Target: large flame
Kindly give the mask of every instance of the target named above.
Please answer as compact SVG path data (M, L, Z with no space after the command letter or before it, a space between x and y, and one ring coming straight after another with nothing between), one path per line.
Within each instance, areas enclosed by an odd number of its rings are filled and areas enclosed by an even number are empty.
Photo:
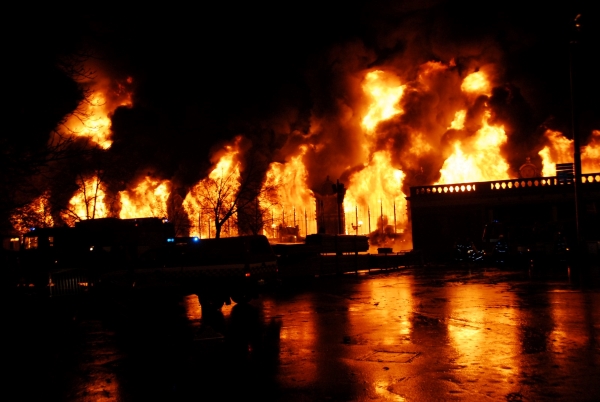
M168 217L167 203L171 190L171 183L167 180L158 180L147 176L141 180L135 188L119 192L121 205L120 218L124 219L146 217Z
M46 192L23 207L18 208L10 215L10 222L15 230L20 233L25 233L32 228L49 227L54 226L54 220L52 216L52 211L50 205L50 192Z
M542 158L543 167L542 172L542 176L556 176L556 164L565 163L573 163L574 159L573 150L573 141L563 136L559 131L547 130L544 135L549 143L538 153ZM588 144L581 149L581 163L582 173L591 173L600 171L600 130L593 130L591 139Z
M405 175L402 171L391 167L391 157L388 151L379 151L374 154L372 159L365 168L351 176L344 202L344 211L347 215L346 222L348 226L345 231L350 234L358 233L366 233L379 227L387 220L388 225L395 225L394 229L398 230L405 227L406 221L406 200L402 190L402 181Z
M582 161L582 173L587 173L600 172L600 130L595 130L592 132L592 136L588 144L583 148L581 157Z
M453 152L444 162L440 170L441 176L436 184L445 184L466 182L485 181L508 179L509 166L499 151L500 147L508 140L503 126L493 126L488 123L492 112L488 109L482 114L481 127L474 135L467 138L454 140L453 145ZM477 71L466 76L461 85L461 89L464 93L479 95L489 95L491 91L491 86L487 77L483 71ZM467 113L466 110L458 110L455 114L453 120L448 128L456 130L463 130Z
M367 112L362 121L364 128L369 132L373 131L379 122L386 120L397 114L403 112L399 107L398 103L404 91L405 86L401 84L397 78L393 75L380 70L375 70L366 74L363 86L363 90L371 100Z
M406 223L406 216L404 212L406 207L405 196L402 191L402 181L405 175L401 170L393 167L391 156L389 150L380 150L372 153L368 162L364 167L350 176L344 203L344 212L346 216L346 233L351 234L367 233L378 228L382 230L386 224L396 233L398 229L402 229ZM362 122L366 134L373 132L381 122L403 113L399 105L405 88L395 75L377 69L366 74L362 88L367 98L370 102ZM364 137L363 147L369 149L373 141L369 134ZM435 62L429 68L434 69L438 67ZM424 143L420 146L426 150L428 146Z
M266 210L270 211L270 215L266 220L270 223L271 231L278 225L287 226L299 226L303 232L309 232L316 229L314 222L315 199L312 192L308 187L306 182L307 178L307 172L303 160L307 150L307 146L301 146L300 150L300 154L290 158L286 163L281 163L275 162L271 163L267 175L265 186L273 186L276 190L276 200L264 200L262 205ZM275 233L270 233L273 237Z
M364 150L365 161L357 157L344 166L346 191L344 206L346 233L353 234L389 230L399 234L408 225L405 194L401 191L405 175L401 167L412 174L420 168L432 166L430 159L446 157L436 162L442 166L437 184L509 179L509 165L499 151L508 140L504 127L491 123L492 110L485 102L492 92L490 77L494 69L488 65L460 79L456 65L432 61L420 65L415 80L402 82L394 72L380 70L366 71L361 84L362 98L357 103L353 123L358 134L353 145ZM271 162L264 178L263 189L274 188L274 192L259 192L256 208L262 215L263 233L275 235L275 226L299 226L300 232L316 233L315 199L308 185L308 150L324 151L332 143L314 140L327 139L326 124L312 124L309 135L302 137L300 148L285 158L285 163ZM213 237L215 233L215 221L227 223L221 227L222 236L235 235L237 215L232 213L244 177L241 171L241 136L237 138L212 156L213 167L205 178L191 188L182 203L190 224L190 236ZM131 95L125 83L118 83L101 77L81 84L87 87L91 95L64 124L61 134L87 137L100 148L107 149L111 146L111 115L118 106L131 106ZM119 194L121 218L168 217L167 202L173 189L170 181L146 177ZM105 217L108 213L104 184L96 177L84 177L62 217L69 225L77 220ZM555 164L572 162L573 143L558 132L549 130L545 134L547 145L540 152L543 162L543 176L555 176ZM582 147L582 168L584 172L600 171L600 131L595 130L587 146ZM27 207L42 225L52 225L49 199L48 195L35 200ZM12 224L23 231L30 225L23 219ZM398 122L398 130L390 124L379 124L392 119ZM324 171L319 173L325 178L330 172ZM470 113L483 107L482 113Z
M482 122L483 126L478 130L474 136L466 140L456 140L453 145L454 151L445 161L440 171L441 176L437 184L443 184L508 179L508 175L509 165L500 154L498 150L507 140L505 132L503 127L489 126L488 121L491 112L486 111ZM462 114L457 114L457 118L462 118ZM458 124L453 121L453 125Z
M461 85L461 89L463 92L478 95L482 94L485 95L491 95L491 85L486 74L482 71L478 71L472 73L465 77Z
M66 121L63 126L59 128L59 132L63 135L79 137L85 137L98 146L103 149L108 149L112 145L111 132L111 116L115 109L120 106L132 107L131 93L126 84L131 84L132 80L130 76L125 82L116 82L104 77L99 77L80 84L86 88L90 95L83 100L75 111Z
M183 206L190 219L190 236L204 237L215 237L215 220L222 220L230 212L239 190L240 182L240 163L237 157L240 151L239 146L241 138L237 137L233 143L224 147L214 158L217 158L214 167L207 177L193 186L183 201ZM233 235L231 224L225 227L227 235Z
M69 202L67 210L62 212L62 218L69 226L73 226L76 221L108 217L108 209L106 203L106 196L104 184L97 175L86 177L81 177L78 189Z

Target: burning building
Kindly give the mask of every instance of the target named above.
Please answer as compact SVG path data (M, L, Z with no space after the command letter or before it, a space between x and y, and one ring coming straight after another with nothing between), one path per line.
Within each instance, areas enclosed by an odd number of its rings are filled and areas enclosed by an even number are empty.
M73 225L75 221L104 217L138 218L152 216L173 221L178 234L203 237L234 236L243 233L262 233L275 240L279 228L295 228L297 238L316 233L370 235L371 241L386 243L403 237L403 249L411 249L410 232L418 239L414 247L423 247L422 213L426 219L440 213L457 232L473 222L474 228L505 213L498 209L481 209L478 220L457 218L443 208L482 190L480 183L516 184L518 179L553 178L555 164L568 163L572 140L567 136L568 106L563 92L548 99L549 83L569 79L546 73L559 71L555 64L531 58L519 33L503 31L504 20L495 22L502 35L479 35L477 29L486 30L489 24L478 24L468 36L457 36L464 21L454 6L442 1L439 5L417 6L411 12L394 10L394 24L372 26L391 27L375 37L337 42L297 64L297 50L289 50L291 63L268 63L246 75L236 67L235 71L195 64L196 54L185 62L142 63L144 73L116 74L113 66L97 66L97 79L77 83L90 91L89 101L79 105L79 119L66 118L68 130L60 132L94 149L69 166L67 174L39 175L39 192L13 211L11 222L21 232L32 226ZM585 174L600 171L600 130L596 113L583 114L587 122L581 126ZM182 76L181 69L198 78L179 88L172 78ZM298 69L292 80L278 74L273 65ZM456 193L456 182L478 190ZM442 188L438 208L430 195ZM164 68L175 68L167 79L161 75ZM531 71L533 63L550 78ZM520 187L509 194L520 194L530 190ZM462 22L456 25L448 19L448 14ZM339 179L322 184L325 176ZM282 76L286 85L277 86ZM528 155L531 163L522 165Z

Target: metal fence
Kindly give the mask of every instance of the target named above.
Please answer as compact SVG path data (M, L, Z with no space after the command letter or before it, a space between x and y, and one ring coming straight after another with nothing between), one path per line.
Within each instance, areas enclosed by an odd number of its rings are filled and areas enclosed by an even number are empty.
M79 269L68 269L64 270L54 271L49 273L48 282L48 292L50 297L55 297L77 295L88 292L90 285L88 275L87 275Z
M440 185L411 187L411 196L415 196L468 193L479 193L493 191L518 191L518 189L533 188L540 187L573 186L573 180L564 180L560 177L541 177L537 178L502 180L483 182L464 183ZM588 174L582 174L581 181L583 185L596 184L600 183L600 173L590 173Z

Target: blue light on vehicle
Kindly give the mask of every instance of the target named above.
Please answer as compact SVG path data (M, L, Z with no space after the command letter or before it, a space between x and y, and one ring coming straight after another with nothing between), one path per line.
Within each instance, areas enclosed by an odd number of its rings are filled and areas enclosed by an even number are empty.
M191 239L195 242L198 242L199 240L199 238L198 237L194 237Z
M167 242L175 242L175 239L173 238L169 238L168 237Z

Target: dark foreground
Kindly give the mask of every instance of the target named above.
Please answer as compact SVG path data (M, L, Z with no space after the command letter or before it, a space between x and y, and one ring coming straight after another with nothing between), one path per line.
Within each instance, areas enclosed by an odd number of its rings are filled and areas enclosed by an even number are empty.
M100 302L92 299L41 301L23 297L9 300L4 333L8 335L4 363L6 394L17 400L107 401L190 400L334 401L525 400L600 400L600 293L597 275L584 281L571 279L566 272L529 272L479 268L426 268L318 278L301 283L286 282L247 305L225 306L221 312L202 313L195 295L180 299L138 297Z

